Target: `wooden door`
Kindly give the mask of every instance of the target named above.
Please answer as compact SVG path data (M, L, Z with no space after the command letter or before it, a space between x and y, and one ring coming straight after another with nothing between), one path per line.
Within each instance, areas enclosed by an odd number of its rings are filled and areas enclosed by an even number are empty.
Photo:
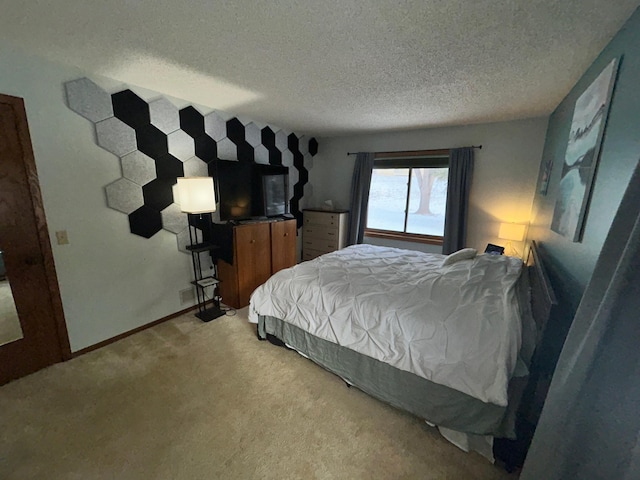
M290 267L296 264L297 256L296 234L297 230L296 224L296 220L287 220L285 221L275 222L271 223L271 273L274 274L282 269Z
M234 227L235 240L236 264L238 279L238 299L240 308L248 305L250 297L254 290L271 276L271 259L270 230L269 223L256 223Z
M0 95L0 245L22 332L22 338L0 346L0 385L71 357L69 344L41 196L23 100L15 97Z

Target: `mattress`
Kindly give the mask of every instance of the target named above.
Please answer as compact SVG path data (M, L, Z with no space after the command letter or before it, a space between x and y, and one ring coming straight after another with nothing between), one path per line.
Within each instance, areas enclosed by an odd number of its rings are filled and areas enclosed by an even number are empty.
M522 262L514 257L483 255L442 267L445 256L370 245L356 245L279 272L253 293L249 310L250 320L257 322L260 315L278 318L319 338L336 344L485 402L500 406L507 406L509 381L515 372L522 340L522 325L515 288L522 269Z

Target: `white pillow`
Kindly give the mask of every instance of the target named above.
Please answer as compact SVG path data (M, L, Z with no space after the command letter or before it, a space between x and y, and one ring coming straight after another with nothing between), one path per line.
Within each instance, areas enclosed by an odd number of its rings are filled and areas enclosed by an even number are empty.
M459 261L475 258L477 254L477 250L473 248L464 248L453 253L447 256L443 261L441 265L443 267L455 263Z

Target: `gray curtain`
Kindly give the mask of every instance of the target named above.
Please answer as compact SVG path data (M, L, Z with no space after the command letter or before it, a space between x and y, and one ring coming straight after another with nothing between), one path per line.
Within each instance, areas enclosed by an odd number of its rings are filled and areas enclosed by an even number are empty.
M348 241L349 245L358 244L362 243L364 235L364 230L366 226L366 219L371 179L374 161L374 153L366 152L358 152L356 158L353 173L351 191L349 236Z
M637 167L616 215L574 319L558 362L536 432L521 475L521 480L600 479L618 479L627 480L640 479L640 169Z
M448 187L442 253L449 254L465 247L467 227L468 206L474 159L474 147L465 147L450 150L448 181Z

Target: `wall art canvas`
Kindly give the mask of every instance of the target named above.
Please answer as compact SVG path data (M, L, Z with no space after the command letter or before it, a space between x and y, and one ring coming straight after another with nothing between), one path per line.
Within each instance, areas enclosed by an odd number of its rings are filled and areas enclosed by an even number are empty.
M555 232L576 242L581 241L592 186L594 179L605 125L619 60L613 59L576 101L563 167L551 228Z

